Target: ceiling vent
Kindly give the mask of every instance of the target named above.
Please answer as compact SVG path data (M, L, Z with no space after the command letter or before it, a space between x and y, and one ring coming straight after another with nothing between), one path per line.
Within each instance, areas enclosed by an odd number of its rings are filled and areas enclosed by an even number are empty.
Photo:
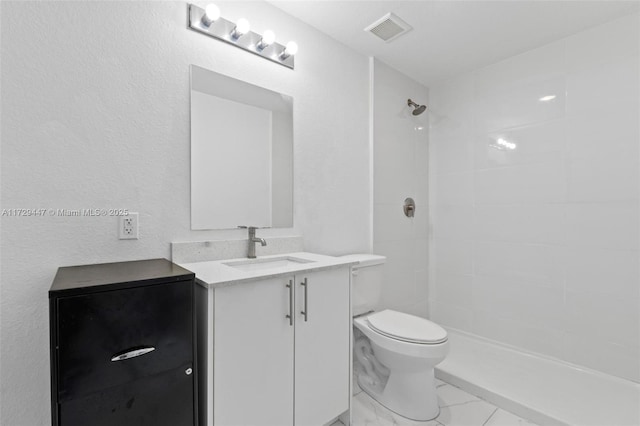
M364 29L375 35L387 43L410 31L412 27L393 13L389 13L384 16Z

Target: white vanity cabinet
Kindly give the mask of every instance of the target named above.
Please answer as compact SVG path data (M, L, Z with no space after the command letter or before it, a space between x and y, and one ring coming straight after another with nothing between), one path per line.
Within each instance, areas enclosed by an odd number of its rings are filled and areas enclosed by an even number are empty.
M350 271L348 265L335 268L311 272L303 271L276 277L215 288L213 296L213 425L218 426L244 425L305 426L321 426L349 409L350 343Z

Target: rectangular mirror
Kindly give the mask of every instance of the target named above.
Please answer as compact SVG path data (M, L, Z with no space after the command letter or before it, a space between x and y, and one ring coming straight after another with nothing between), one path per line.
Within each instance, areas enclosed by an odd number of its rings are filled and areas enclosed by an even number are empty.
M280 228L293 226L293 101L292 97L241 81L191 64L191 228L195 230L235 228L239 225Z

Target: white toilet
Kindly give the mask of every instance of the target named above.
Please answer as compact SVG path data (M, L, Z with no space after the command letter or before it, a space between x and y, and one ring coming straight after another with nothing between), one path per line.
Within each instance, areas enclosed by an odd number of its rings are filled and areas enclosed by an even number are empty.
M447 332L440 326L426 319L387 309L374 312L378 307L383 283L383 267L386 257L368 254L358 254L345 256L360 263L353 267L352 296L354 323L354 353L356 360L356 373L358 385L369 395L384 406L402 416L416 421L428 421L439 415L433 368L444 359L448 352ZM387 279L387 285L393 285L393 280Z

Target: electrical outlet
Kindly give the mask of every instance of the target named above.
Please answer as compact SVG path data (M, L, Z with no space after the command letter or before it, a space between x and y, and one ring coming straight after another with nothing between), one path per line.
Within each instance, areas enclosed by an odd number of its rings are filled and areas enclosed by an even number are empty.
M119 239L138 239L138 217L139 217L137 212L131 212L126 216L119 216Z

